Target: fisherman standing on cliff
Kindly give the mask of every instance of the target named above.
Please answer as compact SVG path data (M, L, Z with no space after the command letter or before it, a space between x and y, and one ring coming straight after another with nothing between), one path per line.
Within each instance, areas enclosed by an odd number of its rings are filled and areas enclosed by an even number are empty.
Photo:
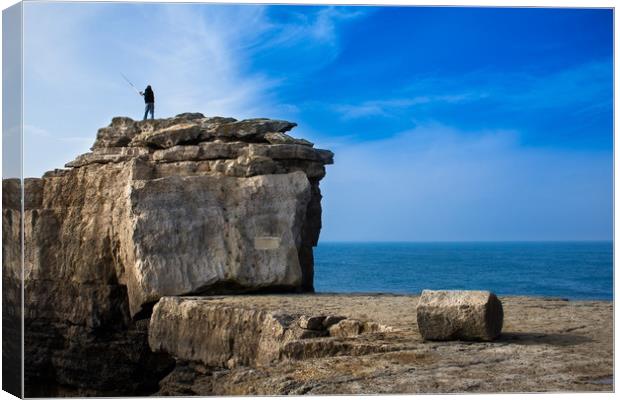
M147 118L149 111L151 115L151 119L154 119L154 93L150 85L147 85L146 89L142 92L140 92L140 96L141 94L144 98L144 100L146 105L143 120L146 120Z

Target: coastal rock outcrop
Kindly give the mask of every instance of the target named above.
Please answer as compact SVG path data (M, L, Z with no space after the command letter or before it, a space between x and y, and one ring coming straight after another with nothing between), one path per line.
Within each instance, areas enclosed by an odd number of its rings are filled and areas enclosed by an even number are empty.
M485 291L433 290L423 290L416 310L418 327L423 338L427 340L454 340L458 339L471 340L483 340L487 341L495 339L500 335L503 323L503 309L500 301L495 294Z
M195 293L267 290L312 291L312 247L316 245L321 225L319 180L325 175L324 165L333 162L333 154L326 150L314 149L312 143L292 138L284 133L297 125L286 121L259 119L237 121L233 118L205 117L198 113L186 113L170 119L137 121L124 117L114 118L109 126L99 130L92 152L81 155L65 165L71 169L52 171L36 182L39 194L33 205L34 212L47 218L37 219L31 230L59 236L60 240L44 247L57 258L64 258L58 269L68 277L83 280L108 280L112 277L127 286L130 312L132 316L163 296ZM58 272L48 264L50 260L33 257L26 274L35 279L46 271ZM38 249L39 241L33 240L31 248Z
M185 113L172 118L142 121L116 116L108 127L100 129L91 151L66 164L66 168L46 172L42 178L25 179L25 208L21 216L19 181L3 180L3 255L5 264L12 267L3 277L18 282L21 275L19 253L15 248L20 239L20 217L24 219L26 380L27 396L66 394L101 395L150 393L172 359L151 353L146 340L148 321L153 305L163 296L198 294L313 291L313 248L317 243L321 227L321 194L318 183L325 175L325 165L333 162L332 152L314 148L312 143L285 134L297 124L285 121L260 119L238 121L232 118L206 117L199 113ZM87 365L97 377L79 373ZM94 348L107 349L98 354L93 353Z

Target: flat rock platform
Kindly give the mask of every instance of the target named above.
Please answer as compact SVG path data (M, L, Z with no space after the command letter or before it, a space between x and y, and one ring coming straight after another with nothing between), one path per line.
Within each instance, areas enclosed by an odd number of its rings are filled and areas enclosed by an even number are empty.
M203 346L178 334L173 339L177 367L161 381L159 395L246 395L425 393L567 392L613 391L613 304L609 301L570 301L563 299L524 297L500 297L504 310L504 324L501 336L493 342L425 342L419 334L416 322L417 296L382 294L301 294L297 295L248 295L176 298L185 308L179 318L193 318L184 333L190 335L193 328L199 329L200 323L190 311L201 306L197 316L209 309L221 321L231 321L235 313L254 335L245 336L266 335L267 326L279 335L277 340L263 340L254 347L231 343L226 349L231 355L211 362L212 352L207 352L206 362L184 358L183 354L197 355L200 349L188 351L184 344ZM312 331L300 329L299 324L307 328L315 316L347 317L347 319L330 327ZM164 349L167 335L164 323L157 331L149 330L149 341ZM270 350L267 360L260 354L242 354L258 347ZM151 328L158 324L157 307L151 320ZM174 315L177 304L167 310ZM220 327L226 322L215 322ZM170 313L161 317L169 319Z

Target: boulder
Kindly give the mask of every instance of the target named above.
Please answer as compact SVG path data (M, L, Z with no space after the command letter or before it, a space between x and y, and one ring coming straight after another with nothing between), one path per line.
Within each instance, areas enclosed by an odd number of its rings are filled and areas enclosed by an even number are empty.
M202 113L196 112L188 112L184 113L178 114L174 117L176 118L189 120L200 119L205 118L205 117Z
M142 147L169 148L179 144L195 141L199 138L202 132L201 125L197 124L193 121L189 121L166 127L150 132L145 132L138 135L132 139L130 146Z
M213 128L213 137L231 140L258 141L265 141L264 135L268 133L284 133L298 125L288 121L259 118L257 119L249 119L222 124Z
M246 148L244 150L245 154L252 156L262 156L271 158L275 160L295 160L318 161L324 164L329 164L333 163L333 153L327 150L315 149L306 145L292 144L278 144L274 145L258 144L251 144Z
M120 147L127 146L132 139L139 131L137 126L137 122L127 117L114 117L110 125L107 127L102 128L98 130L96 141L91 149L106 147Z
M145 148L112 147L105 147L103 148L96 148L94 151L80 155L74 160L65 164L65 167L80 167L92 164L96 164L117 163L127 161L139 157L149 155L149 150Z
M308 141L304 139L297 139L290 136L282 132L269 132L264 135L264 139L271 144L295 144L308 146L313 148L314 144Z
M326 328L323 324L327 316L310 316L302 315L299 319L299 326L304 329L317 330L323 330Z
M323 326L328 326L329 335L333 337L344 337L342 338L353 337L366 333L385 332L390 331L390 328L374 322L368 321L363 321L355 319L349 319L342 317L329 317L323 322L328 322ZM339 320L339 322L334 322L335 320Z
M331 336L342 337L347 337L356 336L362 333L363 327L363 322L355 319L345 319L329 327L329 331Z
M224 159L230 159L237 158L241 154L241 150L249 144L242 142L204 142L200 144L200 153L199 157L201 160Z
M196 145L188 145L184 146L179 145L161 150L154 151L152 157L154 161L162 162L183 161L187 161L196 160L200 152L200 147Z
M154 352L168 354L181 363L198 362L210 367L266 366L287 359L300 359L347 353L348 348L343 348L343 338L353 338L362 333L386 332L388 328L373 322L350 320L357 329L345 332L333 332L324 325L325 315L300 314L294 303L269 302L270 296L221 296L191 297L162 297L154 307L149 326L149 345Z
M127 277L130 309L134 315L145 303L154 302L163 296L208 292L210 287L227 286L239 292L272 288L284 288L293 291L302 284L302 273L297 252L305 219L305 213L310 197L310 185L304 173L296 172L291 174L261 175L249 178L210 176L168 177L147 181L136 181L129 187L129 213L127 222L131 228L125 273ZM256 238L275 237L277 241L268 249L257 249L254 245Z
M326 329L332 326L345 319L347 318L343 316L339 316L329 315L323 320L323 325Z
M473 340L490 341L495 339L500 335L503 322L503 309L500 301L495 294L487 291L479 291L423 290L417 308L417 322L420 333L425 340Z
M190 361L199 361L210 366L226 367L232 365L266 365L279 359L280 344L284 339L285 334L293 319L284 317L258 309L222 305L199 298L164 297L155 305L150 323L148 340L151 349L156 352L165 352L178 359Z

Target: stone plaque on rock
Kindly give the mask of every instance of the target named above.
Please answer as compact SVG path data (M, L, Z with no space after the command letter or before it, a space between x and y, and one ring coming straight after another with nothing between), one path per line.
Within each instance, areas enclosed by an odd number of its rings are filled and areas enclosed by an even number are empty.
M257 250L272 250L280 248L280 237L266 236L254 237L254 248Z

